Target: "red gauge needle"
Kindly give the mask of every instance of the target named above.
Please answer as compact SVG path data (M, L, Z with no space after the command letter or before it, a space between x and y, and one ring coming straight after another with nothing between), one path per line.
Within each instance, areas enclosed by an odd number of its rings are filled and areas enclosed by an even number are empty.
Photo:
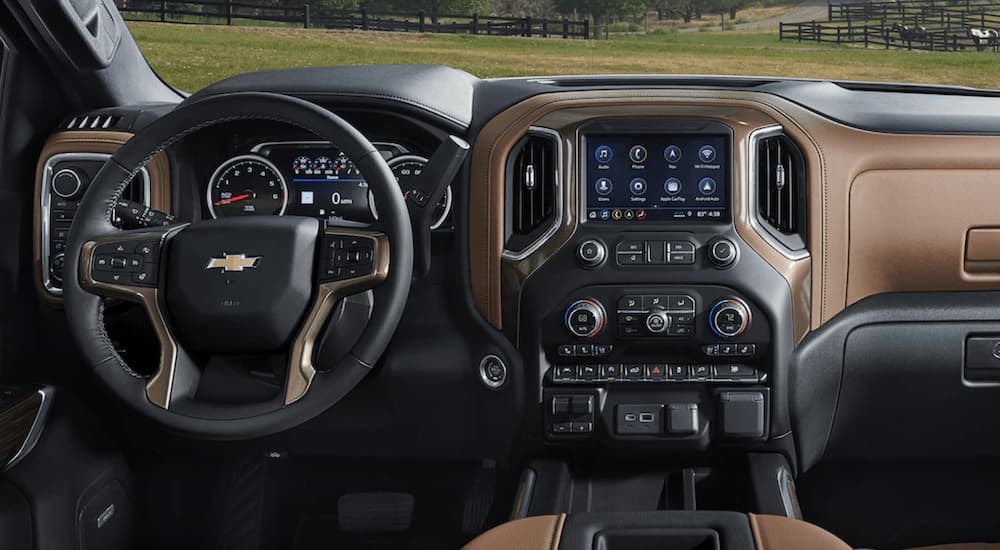
M247 193L244 194L236 195L226 199L222 199L213 203L213 206L225 205L240 201L251 197L251 194Z

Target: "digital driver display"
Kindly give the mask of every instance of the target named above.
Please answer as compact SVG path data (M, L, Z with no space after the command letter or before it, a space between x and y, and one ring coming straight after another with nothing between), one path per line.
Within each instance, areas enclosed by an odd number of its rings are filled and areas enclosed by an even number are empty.
M267 157L281 169L288 183L289 198L286 214L314 217L327 219L336 218L360 222L373 222L368 183L354 164L346 155L334 148L321 146L298 147L292 146L273 146L267 149Z
M586 171L583 179L586 217L589 222L719 222L728 220L728 141L726 135L710 134L588 134L585 139Z

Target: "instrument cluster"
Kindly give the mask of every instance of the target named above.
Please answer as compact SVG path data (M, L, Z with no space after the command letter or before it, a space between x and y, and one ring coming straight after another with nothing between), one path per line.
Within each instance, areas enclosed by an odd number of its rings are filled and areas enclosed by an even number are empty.
M315 217L336 225L369 224L378 218L377 206L364 176L349 157L328 142L314 141L282 141L261 143L254 146L249 153L234 156L224 161L214 170L207 187L205 196L207 212L214 218L255 215L294 215ZM427 164L427 158L409 151L404 146L392 143L375 143L396 177L405 198L413 188ZM450 186L435 208L431 226L432 230L451 227L452 190Z

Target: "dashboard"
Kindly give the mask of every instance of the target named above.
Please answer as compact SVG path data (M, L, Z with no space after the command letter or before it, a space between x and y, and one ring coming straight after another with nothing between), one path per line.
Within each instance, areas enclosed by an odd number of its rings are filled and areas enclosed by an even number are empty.
M821 102L820 94L863 101L876 91L830 90L830 84L736 80L695 85L638 78L474 80L441 68L407 69L426 75L395 97L372 92L361 106L353 86L374 86L372 79L310 77L273 86L266 76L241 76L198 94L273 87L326 103L363 132L382 152L406 196L436 149L450 133L472 143L471 156L434 211L435 273L426 285L416 284L410 298L415 305L399 337L408 352L461 333L463 345L434 347L445 358L419 356L438 375L428 382L413 373L406 383L456 401L421 433L429 442L442 439L435 425L455 426L455 431L486 433L475 418L523 417L539 444L558 449L670 450L693 451L788 445L790 365L800 343L854 303L873 294L902 290L986 290L1000 287L994 243L998 132L955 136L920 119L912 132L869 127ZM364 176L338 148L278 124L234 124L199 132L147 166L137 198L186 220L263 215L304 215L335 225L366 225L378 219ZM39 160L37 263L40 293L55 300L58 283L52 272L79 190L54 175L78 167L83 190L96 165L74 166L67 153L108 154L115 147L99 144L111 133L74 130L55 133ZM942 210L941 181L962 210ZM889 224L886 211L895 219L935 219L935 224ZM318 69L349 76L360 68ZM127 139L131 128L119 128L116 146ZM923 94L912 94L899 103L923 101Z

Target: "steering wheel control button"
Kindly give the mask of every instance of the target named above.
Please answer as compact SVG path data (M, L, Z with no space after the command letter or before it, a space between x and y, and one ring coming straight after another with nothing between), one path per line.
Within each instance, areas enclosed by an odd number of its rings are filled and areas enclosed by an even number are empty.
M607 255L607 250L604 244L597 240L589 239L580 243L577 249L577 257L578 261L583 267L590 268L595 268L603 264Z
M498 356L490 354L484 357L480 364L480 376L483 383L490 389L499 389L507 382L508 371L504 362Z
M574 335L580 337L588 338L596 336L603 330L606 320L605 312L603 306L598 302L591 299L583 299L573 303L567 308L564 319L565 326Z
M749 328L751 320L751 312L745 302L737 298L727 298L716 303L709 312L710 327L714 334L722 338L732 338L742 335ZM720 355L725 356L726 352L720 351Z
M75 169L65 168L56 172L53 176L51 182L51 189L54 194L65 199L74 199L78 197L83 189L83 181L80 175Z
M330 282L350 279L367 275L372 272L374 253L374 240L366 237L326 235L322 247L323 252L319 276L320 282Z
M736 262L738 255L738 249L736 244L728 239L720 237L712 241L708 247L708 254L710 262L716 267L720 269L724 269L730 267Z
M648 155L647 150L644 146L640 145L635 145L630 148L629 153L629 158L631 162L637 164L643 164L646 160Z

